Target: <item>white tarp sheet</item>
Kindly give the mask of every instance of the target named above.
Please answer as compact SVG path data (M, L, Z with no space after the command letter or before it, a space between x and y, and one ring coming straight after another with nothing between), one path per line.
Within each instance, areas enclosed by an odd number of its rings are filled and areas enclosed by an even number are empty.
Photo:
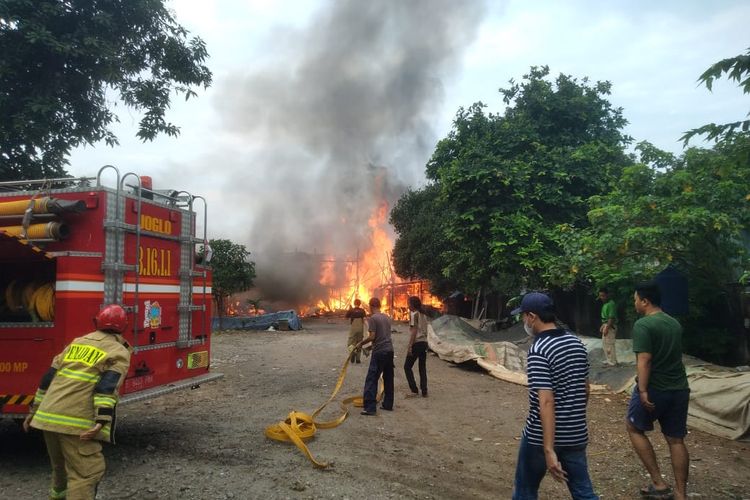
M474 360L491 375L499 379L523 385L527 385L526 370L526 354L532 340L517 328L498 332L485 332L474 327L466 320L455 316L445 315L433 321L428 330L429 348L443 360L460 363ZM732 369L709 364L690 356L684 356L691 393L688 422L691 427L728 439L750 439L750 372L738 372ZM633 387L635 376L635 359L630 339L617 340L618 367L602 367L603 354L601 338L581 337L588 351L591 364L591 380L595 388L606 389L612 392L629 392Z

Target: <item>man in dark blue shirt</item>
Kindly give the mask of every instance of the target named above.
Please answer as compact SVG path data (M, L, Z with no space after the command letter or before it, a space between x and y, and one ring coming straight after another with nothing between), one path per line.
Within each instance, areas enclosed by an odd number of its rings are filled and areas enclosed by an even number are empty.
M529 394L529 414L522 434L514 485L513 500L533 500L538 498L538 488L547 470L556 481L566 482L572 497L577 500L590 500L599 498L593 490L588 471L586 453L588 438L586 416L589 388L588 375L589 367L586 350L581 341L569 332L558 328L555 322L554 303L546 294L532 292L524 296L520 306L511 314L520 314L526 331L535 338L527 356L527 367Z

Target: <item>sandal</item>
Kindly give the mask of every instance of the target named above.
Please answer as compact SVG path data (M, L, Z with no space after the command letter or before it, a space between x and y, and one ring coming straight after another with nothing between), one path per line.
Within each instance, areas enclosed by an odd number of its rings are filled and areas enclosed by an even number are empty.
M668 486L664 489L657 489L652 483L647 486L640 489L640 493L644 498L664 500L673 499L673 492L672 487Z

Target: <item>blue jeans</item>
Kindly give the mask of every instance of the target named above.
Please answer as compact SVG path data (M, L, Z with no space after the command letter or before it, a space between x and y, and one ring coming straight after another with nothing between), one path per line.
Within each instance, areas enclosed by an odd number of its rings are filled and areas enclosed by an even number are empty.
M379 379L382 373L384 385L384 398L382 404L383 409L393 410L394 398L394 351L375 353L372 354L365 382L363 393L364 410L371 412L376 412L377 406L377 392Z
M530 444L525 437L522 437L520 445L516 470L514 488L512 500L536 500L538 496L538 488L547 471L544 453L542 446ZM588 472L586 454L586 445L554 448L563 469L567 474L567 486L574 500L598 500L599 498L594 492Z

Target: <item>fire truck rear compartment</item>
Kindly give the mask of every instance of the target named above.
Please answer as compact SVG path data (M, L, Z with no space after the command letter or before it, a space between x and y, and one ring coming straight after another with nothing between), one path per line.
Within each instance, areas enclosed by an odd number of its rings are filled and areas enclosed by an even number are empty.
M183 388L190 388L222 376L210 372L210 322L211 288L210 268L196 260L196 245L207 245L205 199L180 191L146 196L139 177L131 173L121 176L115 167L103 167L96 178L63 179L17 183L0 183L0 370L9 369L0 373L0 417L25 414L42 375L52 360L72 339L93 330L92 317L103 304L121 303L128 313L128 327L122 334L133 349L131 365L120 392L124 402L145 399ZM115 189L101 185L101 173L113 169L117 174ZM203 236L196 236L196 200L203 208ZM57 224L55 231L45 233L31 232L36 224L46 225ZM19 231L8 229L20 225Z
M20 322L37 326L52 326L54 319L54 289L56 273L56 259L50 257L42 250L32 244L19 239L4 232L0 232L0 327L18 327ZM41 293L46 286L50 293Z

